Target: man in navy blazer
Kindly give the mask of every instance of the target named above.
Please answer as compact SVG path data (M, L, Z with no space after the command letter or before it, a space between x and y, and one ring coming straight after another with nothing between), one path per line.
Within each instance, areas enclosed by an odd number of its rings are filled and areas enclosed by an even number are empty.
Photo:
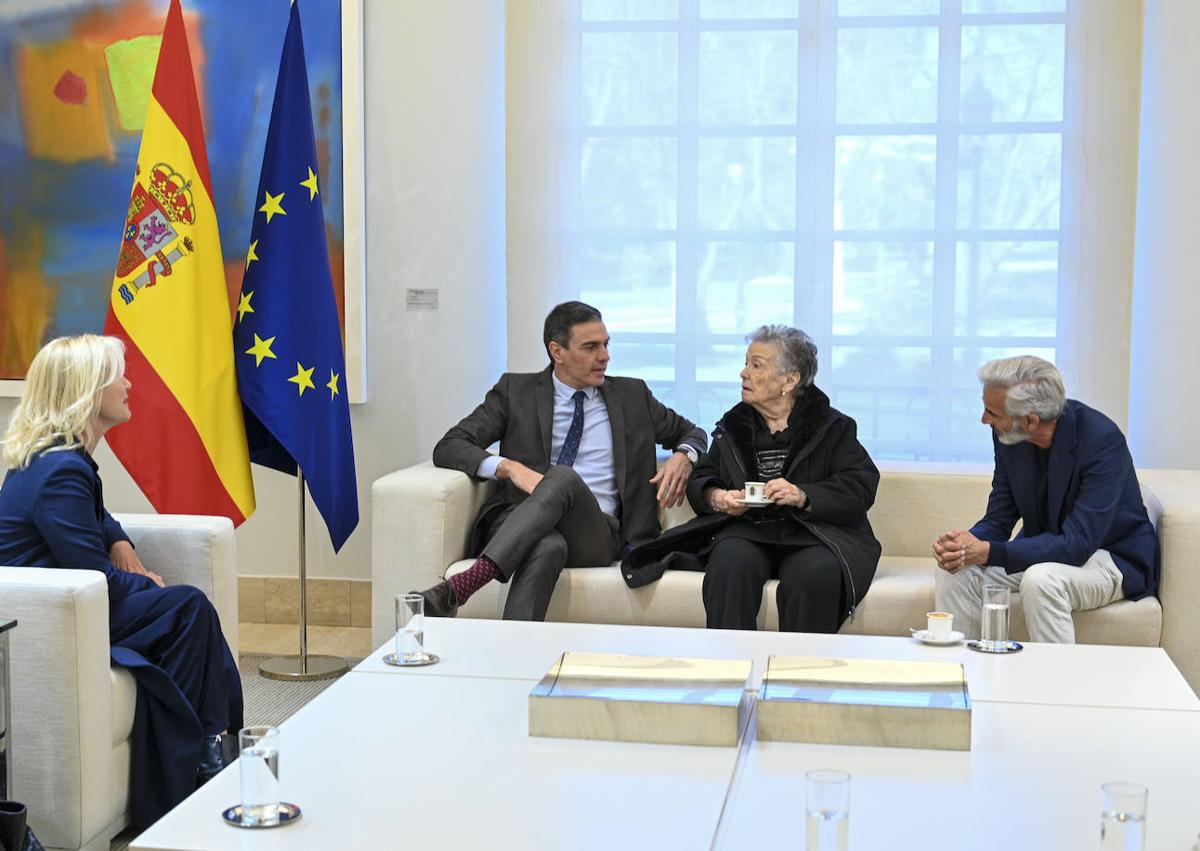
M1097 608L1121 599L1134 600L1157 593L1160 564L1158 539L1148 517L1124 434L1107 416L1077 401L1066 399L1062 376L1053 364L1031 355L990 361L980 368L984 408L982 422L992 428L996 461L992 487L985 516L969 530L950 530L933 544L938 566L935 596L937 609L953 613L969 638L979 634L983 586L998 584L1019 592L1031 641L1075 643L1072 612ZM1019 535L1009 540L1018 519L1023 524Z

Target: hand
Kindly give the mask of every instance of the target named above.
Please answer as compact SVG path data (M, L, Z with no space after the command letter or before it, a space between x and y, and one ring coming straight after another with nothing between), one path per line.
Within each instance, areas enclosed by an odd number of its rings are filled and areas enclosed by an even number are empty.
M933 551L939 567L951 574L958 573L967 566L986 564L990 555L990 543L979 540L967 530L951 530L941 535L933 544Z
M146 576L152 580L159 587L165 587L165 583L159 575L146 569L132 545L127 541L122 540L114 543L110 549L109 554L112 562L120 571Z
M543 474L538 473L519 462L508 459L504 459L498 466L496 470L496 477L500 479L509 479L518 489L530 495L543 478Z
M686 485L693 466L691 461L684 452L675 452L664 464L653 478L649 480L650 484L658 486L656 498L660 505L666 508L673 508L683 503Z
M766 483L764 490L764 496L774 501L778 505L800 508L808 498L805 492L784 478L777 478Z
M730 516L737 517L746 513L749 507L737 501L744 498L744 490L726 490L718 488L709 488L704 493L705 498L713 510L729 514Z

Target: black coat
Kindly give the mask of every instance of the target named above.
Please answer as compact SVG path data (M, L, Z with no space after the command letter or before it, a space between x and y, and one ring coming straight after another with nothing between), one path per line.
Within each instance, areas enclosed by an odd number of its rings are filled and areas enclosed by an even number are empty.
M866 515L874 501L880 473L856 437L856 421L830 406L828 397L815 386L808 388L796 404L788 421L795 434L784 469L784 477L808 494L809 504L807 510L788 509L804 531L797 543L809 544L813 535L836 555L843 568L843 584L849 617L865 595L875 574L881 550ZM713 432L712 449L695 467L688 484L687 497L698 516L689 522L669 530L656 539L633 549L622 562L623 575L629 587L639 587L659 579L666 569L704 570L706 557L719 531L737 518L708 508L702 493L708 488L743 489L749 471L754 469L754 433L756 413L747 403L740 403L725 414Z

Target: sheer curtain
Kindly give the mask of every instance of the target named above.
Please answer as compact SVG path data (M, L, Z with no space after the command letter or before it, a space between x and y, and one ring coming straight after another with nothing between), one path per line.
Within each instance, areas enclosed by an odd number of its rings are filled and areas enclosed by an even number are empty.
M707 428L737 400L744 334L764 322L792 323L814 335L821 353L817 383L859 424L860 437L878 459L983 460L991 446L979 422L979 390L973 371L982 360L1017 352L1037 353L1061 365L1073 396L1100 398L1124 420L1135 163L1137 88L1096 89L1138 68L1137 13L1129 36L1118 0L568 0L508 4L509 366L532 369L542 363L538 327L548 305L575 296L601 308L613 337L613 372L644 377L663 400Z

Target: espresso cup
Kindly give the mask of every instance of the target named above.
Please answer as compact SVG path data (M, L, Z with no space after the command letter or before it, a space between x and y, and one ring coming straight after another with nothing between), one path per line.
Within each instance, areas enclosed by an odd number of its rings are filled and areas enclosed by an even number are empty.
M931 612L927 614L927 634L929 638L937 640L944 640L949 638L952 630L953 620L953 615L946 612Z
M745 498L749 500L763 500L765 497L764 493L765 489L765 482L745 482Z

